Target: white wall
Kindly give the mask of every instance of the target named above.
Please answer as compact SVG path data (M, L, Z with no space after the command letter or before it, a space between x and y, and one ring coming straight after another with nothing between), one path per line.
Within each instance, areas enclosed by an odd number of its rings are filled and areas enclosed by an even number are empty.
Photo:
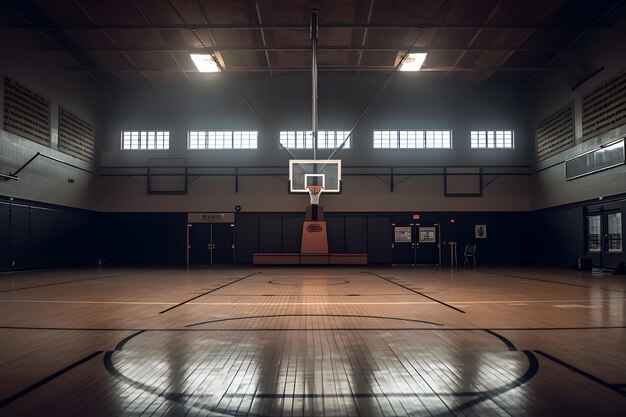
M424 166L435 165L529 165L533 139L528 130L526 91L497 83L485 83L474 85L434 82L432 73L397 73L355 131L352 146L336 155L346 165L387 166L408 165ZM188 165L225 166L279 166L286 173L290 156L279 147L257 118L221 75L207 76L206 83L192 87L164 88L127 92L121 89L110 93L100 162L102 166L146 166L151 158L185 158ZM241 177L239 194L234 192L234 178L202 177L193 181L186 196L147 196L144 177L99 178L98 208L105 211L231 211L237 204L249 211L297 211L305 209L306 198L287 194L286 179L277 177ZM323 195L323 205L327 211L369 211L428 210L463 211L526 210L530 207L529 177L499 177L485 189L483 197L470 198L444 197L443 176L413 177L403 182L391 193L387 178L345 176L342 195L336 196ZM271 78L239 77L235 81L276 134L281 130L310 128L310 78L308 73ZM322 73L320 77L320 129L349 130L384 81L382 74L340 74ZM453 150L373 150L372 131L376 129L453 129ZM233 151L216 150L190 151L186 149L187 131L193 129L220 130L259 130L259 148L255 150ZM120 151L120 131L134 129L170 130L170 151ZM512 150L470 150L469 132L473 129L514 129L516 148ZM311 159L312 150L293 150L298 159ZM320 151L320 158L326 158L331 151Z
M531 123L535 127L538 121L570 102L574 102L575 112L575 146L565 151L539 162L533 162L537 173L533 176L532 209L538 209L599 198L626 192L626 167L623 166L569 181L565 180L565 161L607 143L626 136L626 125L618 127L595 137L583 141L581 113L582 96L604 82L626 69L626 58L623 41L626 37L626 7L622 6L613 27L593 32L584 40L585 47L582 51L570 52L553 65L563 70L545 74L534 82L530 89ZM602 71L574 89L573 88L595 71L603 67Z
M5 131L0 128L0 172L7 174L16 170L37 152L42 153L90 170L94 168L91 164L58 151L58 107L62 106L83 119L94 123L97 131L98 127L98 105L101 86L86 74L69 72L65 69L71 63L58 52L44 52L39 49L44 45L50 46L43 38L26 31L17 32L4 26L0 26L0 83L6 76L51 100L51 143L49 148ZM81 171L39 157L21 173L19 181L5 181L0 178L0 195L75 207L95 209L93 186L94 177ZM0 109L3 109L4 89L0 87ZM75 179L73 184L68 183L68 178Z
M98 208L103 211L164 211L183 212L188 211L231 212L239 204L245 211L263 212L304 211L309 201L308 195L288 194L286 178L264 177L247 177L240 179L239 193L234 192L234 180L221 177L202 177L190 184L188 195L147 195L143 179L139 183L124 177L98 178ZM526 211L530 209L529 190L530 177L500 177L484 189L484 197L443 197L443 177L413 177L397 186L394 192L390 192L389 185L374 177L344 177L342 194L322 194L321 203L326 211L373 212L390 211Z

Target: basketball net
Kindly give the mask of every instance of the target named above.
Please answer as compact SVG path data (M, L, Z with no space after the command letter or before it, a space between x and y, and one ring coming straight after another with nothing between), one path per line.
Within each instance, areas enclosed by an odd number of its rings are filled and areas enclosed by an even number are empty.
M321 194L324 187L323 186L319 186L311 185L313 186L308 186L306 187L309 192L310 196L310 204L313 205L318 205Z

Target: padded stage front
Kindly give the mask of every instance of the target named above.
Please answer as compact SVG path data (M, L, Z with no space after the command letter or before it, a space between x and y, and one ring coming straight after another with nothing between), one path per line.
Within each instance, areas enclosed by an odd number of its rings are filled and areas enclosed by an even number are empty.
M309 254L287 253L255 253L253 256L253 264L256 265L367 265L367 254L356 253L348 254Z

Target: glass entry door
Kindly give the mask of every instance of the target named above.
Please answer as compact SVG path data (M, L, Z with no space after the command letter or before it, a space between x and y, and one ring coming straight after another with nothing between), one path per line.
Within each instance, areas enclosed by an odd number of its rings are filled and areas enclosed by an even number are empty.
M615 268L622 258L623 246L623 236L622 213L618 210L612 211L605 211L593 213L589 213L586 218L586 243L588 256L592 259L594 266L606 268Z

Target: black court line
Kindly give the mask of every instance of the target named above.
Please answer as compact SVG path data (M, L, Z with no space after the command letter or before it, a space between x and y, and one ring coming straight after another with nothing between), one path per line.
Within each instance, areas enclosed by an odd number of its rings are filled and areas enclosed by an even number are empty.
M414 319L400 318L380 316L358 315L336 314L279 314L277 315L263 315L244 317L235 317L202 322L186 325L187 328L204 324L212 324L221 322L256 319L263 318L292 317L339 317L362 318L379 319L403 321L428 324L439 326L443 326L443 324L432 322Z
M162 311L158 314L162 314L174 309L199 298L218 290L233 284L242 280L258 273L257 271L253 273L249 274L240 278L236 280L202 293L201 294L177 304Z
M600 385L613 391L622 396L626 397L626 392L622 391L620 387L616 385L609 383L593 375L559 359L544 352L539 350L535 350L534 352L574 372L582 376L595 382Z
M104 351L97 351L73 363L49 376L31 385L7 398L1 401L0 402L0 408L4 407L46 384L88 361L100 355Z
M334 398L351 397L355 399L359 398L396 397L411 397L415 398L436 396L448 410L436 415L439 416L455 416L459 413L485 401L489 400L520 386L531 380L538 373L539 363L532 351L522 351L528 361L528 367L524 374L503 386L483 391L469 392L437 392L433 390L429 393L361 393L339 394L327 394L293 393L288 394L266 393L257 393L243 394L239 393L225 394L220 398L246 397L279 399L284 398L298 399L315 398ZM163 398L180 404L191 409L200 409L226 415L240 415L238 409L233 411L226 408L219 408L215 405L198 405L197 399L193 405L188 403L191 399L211 397L215 394L197 395L176 392L166 393L161 386L153 386L148 383L134 380L118 370L113 362L113 351L107 351L102 359L105 369L114 377L132 386ZM450 397L474 397L474 398L458 405L451 410L441 397ZM410 416L418 415L417 412L411 412ZM248 413L247 415L256 416L261 415ZM423 415L420 410L419 415Z
M492 328L470 327L466 328L454 327L426 328L421 327L405 328L391 328L387 327L383 328L292 328L288 329L282 328L257 328L253 329L239 328L230 329L226 328L210 329L177 328L77 328L55 327L17 326L0 326L0 330L31 330L54 331L77 331L136 332L140 331L147 332L223 332L230 331L234 332L249 331L338 331L414 331L484 331L488 330L495 331L564 331L587 330L621 330L626 329L626 326L573 327L556 327L552 328L548 327L534 328Z
M491 400L497 396L518 387L531 380L537 373L539 369L539 363L533 352L524 350L522 351L527 358L529 364L525 373L515 380L501 387L486 391L478 398L463 403L452 409L452 415L456 416L459 413L483 402L487 400Z
M626 293L626 290L609 289L600 287L585 285L581 284L565 283L564 282L548 280L544 279L527 277L513 274L509 274L480 270L481 273L496 275L515 278L534 281L542 282L560 285L579 287L592 289L604 291L615 292Z
M374 273L370 272L365 273L375 276L391 283L424 297L440 304L461 313L467 313L460 309L446 303L442 301L438 300L423 293L415 290L393 281L390 279Z
M134 338L146 332L146 330L140 330L127 337L122 340L115 346L114 350L119 351L121 351L128 342Z
M487 329L483 330L489 334L501 340L507 347L510 351L516 351L518 350L514 344L507 338L491 330Z
M37 285L26 287L16 288L12 289L0 290L0 293L11 292L30 289L60 285L79 282L83 282L103 279L112 278L123 276L148 272L149 271L140 271L138 272L133 272L111 275L90 278L78 280L57 282L53 283Z

